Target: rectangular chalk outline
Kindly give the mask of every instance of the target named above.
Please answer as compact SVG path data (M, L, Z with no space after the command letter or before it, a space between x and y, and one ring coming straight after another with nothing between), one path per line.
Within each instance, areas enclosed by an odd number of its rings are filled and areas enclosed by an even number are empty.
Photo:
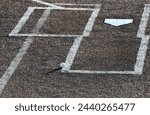
M137 54L136 62L134 67L134 71L98 71L82 70L72 70L70 69L72 65L72 63L74 60L74 58L68 68L67 67L63 69L62 70L63 73L76 73L80 74L78 73L83 74L128 74L139 75L143 74L144 63L146 55L147 49L149 43L150 35L145 35L145 32L148 20L150 13L150 4L145 4L144 11L142 15L141 20L137 34L138 39L139 38L142 38L138 53ZM65 64L67 62L66 60ZM83 35L82 37L84 37Z
M26 14L28 15L24 15L20 20L18 23L14 28L9 35L10 36L17 36L21 37L22 36L27 37L31 36L36 37L71 37L75 38L80 36L82 35L78 35L64 34L47 34L33 33L25 34L19 33L21 29L22 29L24 25L27 21L31 15L34 11L34 10L38 9L45 10L49 9L52 10L70 10L85 11L89 11L87 10L92 11L94 11L94 8L72 8L56 7L28 7L28 8L25 14ZM66 5L73 6L73 4L72 4L67 4ZM64 5L66 4L58 4L59 5ZM89 6L88 4L87 6Z
M79 73L96 74L137 74L141 75L143 72L144 62L147 50L148 42L149 44L150 35L145 35L145 31L147 24L149 16L150 10L150 4L145 4L144 10L139 27L138 34L137 32L137 37L142 38L141 42L137 56L135 65L134 70L135 71L99 71L81 70L71 70L70 68L73 62L77 51L73 54L72 59L73 57L71 64L69 64L69 67L63 68L62 71L64 73ZM72 37L76 39L74 40L78 42L78 38L80 43L84 37L88 37L89 36L91 31L88 32L87 33L85 29L82 35L73 35L65 34L67 35L55 34L40 34L36 33L26 34L17 34L19 33L20 29L19 31L14 28L10 34L8 35L13 36L37 36L48 37L48 36L55 37ZM30 13L34 12L32 10L37 9L57 9L66 10L64 9L71 10L93 10L93 13L96 9L97 11L97 8L66 8L62 7L58 8L50 7L30 7L27 9L33 12ZM97 7L100 6L101 8L101 5L93 4L80 4L78 5L88 6L92 6L92 5ZM62 5L75 6L79 4L68 4L54 3L57 5ZM28 17L31 15L28 11L28 15L30 15L26 17ZM22 23L24 23L28 20L26 19L27 20ZM16 26L19 24L19 21L18 23ZM91 26L90 31L92 28ZM89 23L88 21L87 25ZM77 46L79 47L81 45ZM66 60L67 63L67 58ZM17 30L18 32L16 32ZM77 49L78 51L78 47ZM68 58L70 57L66 57Z

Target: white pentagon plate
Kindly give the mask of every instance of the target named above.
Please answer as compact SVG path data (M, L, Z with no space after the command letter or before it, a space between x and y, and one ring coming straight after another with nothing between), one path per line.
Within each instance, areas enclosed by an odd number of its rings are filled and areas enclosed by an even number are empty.
M133 19L105 19L104 23L109 24L113 26L117 26L115 27L124 25L128 24L133 23Z

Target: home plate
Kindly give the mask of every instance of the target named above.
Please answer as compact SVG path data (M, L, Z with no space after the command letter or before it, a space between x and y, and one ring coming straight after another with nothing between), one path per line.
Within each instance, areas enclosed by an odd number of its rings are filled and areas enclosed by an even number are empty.
M109 24L113 26L119 27L117 26L119 26L128 24L133 23L133 19L105 19L104 23Z

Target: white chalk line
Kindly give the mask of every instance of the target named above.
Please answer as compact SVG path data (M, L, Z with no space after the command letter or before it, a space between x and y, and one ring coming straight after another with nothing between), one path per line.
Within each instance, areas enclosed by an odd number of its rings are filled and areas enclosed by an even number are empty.
M146 35L145 36L145 31L147 26L150 12L150 5L146 4L144 8L144 11L142 15L141 21L139 27L138 34L137 32L137 37L141 37L142 38L138 53L137 54L136 65L135 63L134 71L138 74L142 74L143 72L144 67L144 63L146 56L147 51L150 37Z
M136 74L141 75L143 73L144 63L146 57L147 49L149 43L150 35L145 35L145 32L147 25L149 17L150 9L150 4L146 4L144 8L144 12L143 12L141 20L137 34L137 38L138 37L142 38L138 53L137 52L137 57L136 62L134 67L134 71L97 71L81 70L70 70L70 68L73 62L70 62L70 63L69 67L65 68L62 72L75 73L96 74ZM67 59L70 60L72 59ZM71 56L71 53L70 54ZM67 63L68 65L68 62Z
M37 2L37 3L45 5L50 7L57 8L61 8L63 7L53 4L40 0L32 0L33 2Z
M36 34L33 33L29 34L13 34L10 36L21 36L26 37L30 36L37 37L66 37L75 38L81 36L79 35L64 34Z
M34 39L32 36L29 36L23 44L21 48L14 59L13 60L10 65L7 69L6 71L0 79L0 94L1 94L5 86L15 71L19 64L23 58L23 57L27 52L30 46ZM43 14L39 20L38 21L35 27L33 28L32 32L34 33L38 33L40 29L46 20L50 12L49 8L48 10L45 10Z
M65 64L66 65L65 68L62 69L62 73L64 71L66 71L70 69L72 64L73 64L74 59L76 55L76 53L78 49L83 38L82 36L76 38L75 37L74 42L71 48L70 49L66 59Z
M149 42L149 37L146 37L142 38L142 39L139 50L137 56L136 63L134 69L134 71L138 74L142 74L143 73L144 63L146 56L148 46Z
M74 39L74 42L72 46L73 47L71 47L66 59L65 64L66 65L65 68L62 69L62 73L64 71L70 70L70 69L72 65L78 49L79 49L79 47L83 38L84 37L88 37L90 35L90 31L91 32L94 25L94 23L96 19L96 17L97 17L100 10L100 7L102 6L97 7L99 8L95 8L95 9L92 13L90 18L89 19L87 24L82 35L83 36L77 37L78 38Z
M149 17L150 9L148 9L150 6L146 5L145 5L143 14L142 15L141 21L139 27L138 34L137 32L137 37L141 38L145 37L145 32L147 25Z
M98 71L84 70L68 70L63 72L68 73L66 72L71 73L87 74L134 74L132 75L137 74L135 71Z
M27 21L34 10L34 8L30 7L29 7L23 16L19 21L17 25L15 27L11 32L9 35L10 36L17 35L26 22Z
M59 10L74 10L81 11L79 10L83 11L87 11L89 10L93 11L95 9L93 8L69 8L61 7L63 8L51 7L32 7L35 9L42 9L40 10L45 9Z
M90 34L93 28L95 20L96 20L96 16L97 17L100 10L100 5L99 8L95 8L95 9L92 14L91 17L90 17L88 22L86 26L82 36L85 37L91 36L90 35Z
M91 6L95 7L97 5L102 5L100 4L78 4L66 3L53 3L57 5L70 6L87 6L87 7Z

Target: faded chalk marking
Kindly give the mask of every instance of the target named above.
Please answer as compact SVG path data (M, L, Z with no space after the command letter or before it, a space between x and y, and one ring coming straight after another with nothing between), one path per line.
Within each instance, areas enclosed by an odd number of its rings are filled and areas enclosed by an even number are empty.
M15 71L19 64L23 58L23 57L27 52L30 46L34 39L32 36L29 36L23 44L21 48L14 59L11 63L9 67L8 67L6 71L0 79L0 94L1 94L5 86ZM38 33L42 26L46 20L50 12L50 9L46 10L45 10L42 16L38 21L36 25L33 29L32 32L34 33Z
M33 0L31 1L39 3L45 5L46 5L50 7L59 8L63 8L61 7L50 3L40 0Z
M79 47L83 38L83 37L87 37L91 34L90 33L92 30L96 17L97 17L100 10L100 6L98 7L96 7L88 21L88 22L83 33L80 37L78 37L75 39L73 44L67 56L65 64L66 64L66 67L62 69L62 73L64 71L70 70L71 66L72 65L78 49L79 49Z
M9 35L10 36L12 36L17 35L26 22L27 21L34 10L34 8L33 7L29 7L22 18L20 19L18 23Z

